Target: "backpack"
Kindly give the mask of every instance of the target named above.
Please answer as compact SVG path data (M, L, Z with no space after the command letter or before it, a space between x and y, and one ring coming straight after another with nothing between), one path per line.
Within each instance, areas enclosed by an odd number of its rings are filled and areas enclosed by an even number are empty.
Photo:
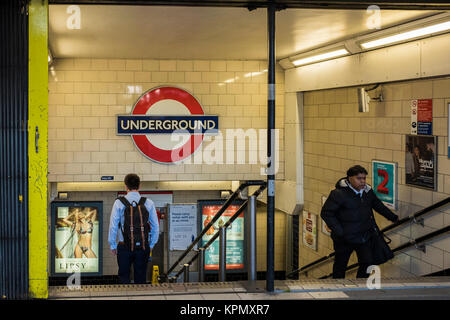
M121 201L125 205L124 218L124 225L122 231L123 236L125 245L132 251L136 248L143 248L144 250L149 247L148 237L150 230L149 217L149 213L145 206L146 198L142 196L137 204L134 200L133 203L137 205L134 206L128 202L128 200L124 197L116 198ZM119 228L121 227L119 222Z

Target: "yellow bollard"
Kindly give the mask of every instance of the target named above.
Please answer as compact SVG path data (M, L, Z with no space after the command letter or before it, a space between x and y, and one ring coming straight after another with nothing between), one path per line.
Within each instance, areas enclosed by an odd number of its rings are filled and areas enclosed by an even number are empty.
M154 265L153 268L152 280L152 284L159 284L158 278L159 276L159 267L158 265Z

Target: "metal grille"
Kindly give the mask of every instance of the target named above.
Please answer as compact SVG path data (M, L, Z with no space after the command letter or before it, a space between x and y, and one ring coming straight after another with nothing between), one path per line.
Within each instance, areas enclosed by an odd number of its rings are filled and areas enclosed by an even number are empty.
M28 112L28 19L25 1L11 0L2 0L0 14L0 75L0 201L0 299L27 299L28 285L28 162L27 158L28 140L27 126Z

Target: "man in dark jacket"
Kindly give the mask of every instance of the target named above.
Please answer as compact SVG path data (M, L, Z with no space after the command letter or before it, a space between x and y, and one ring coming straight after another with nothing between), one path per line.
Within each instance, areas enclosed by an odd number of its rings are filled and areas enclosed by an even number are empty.
M336 189L331 192L321 210L321 217L330 229L335 251L335 259L333 267L333 278L345 278L345 271L351 254L355 250L357 254L359 266L357 274L357 278L368 278L367 268L372 264L371 239L375 232L374 228L376 225L373 215L372 208L389 220L393 222L398 221L398 216L392 212L380 201L366 181L367 171L361 166L357 165L350 168L347 172L347 177L339 180L336 184Z

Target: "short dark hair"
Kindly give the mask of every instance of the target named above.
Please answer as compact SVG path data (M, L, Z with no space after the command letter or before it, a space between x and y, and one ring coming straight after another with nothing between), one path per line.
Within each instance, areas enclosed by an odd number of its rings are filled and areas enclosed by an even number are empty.
M140 179L138 175L132 173L126 175L124 181L125 184L129 190L138 190L140 185Z
M356 165L348 169L347 173L347 177L350 177L355 176L359 174L365 174L367 175L368 173L365 168L359 165Z

